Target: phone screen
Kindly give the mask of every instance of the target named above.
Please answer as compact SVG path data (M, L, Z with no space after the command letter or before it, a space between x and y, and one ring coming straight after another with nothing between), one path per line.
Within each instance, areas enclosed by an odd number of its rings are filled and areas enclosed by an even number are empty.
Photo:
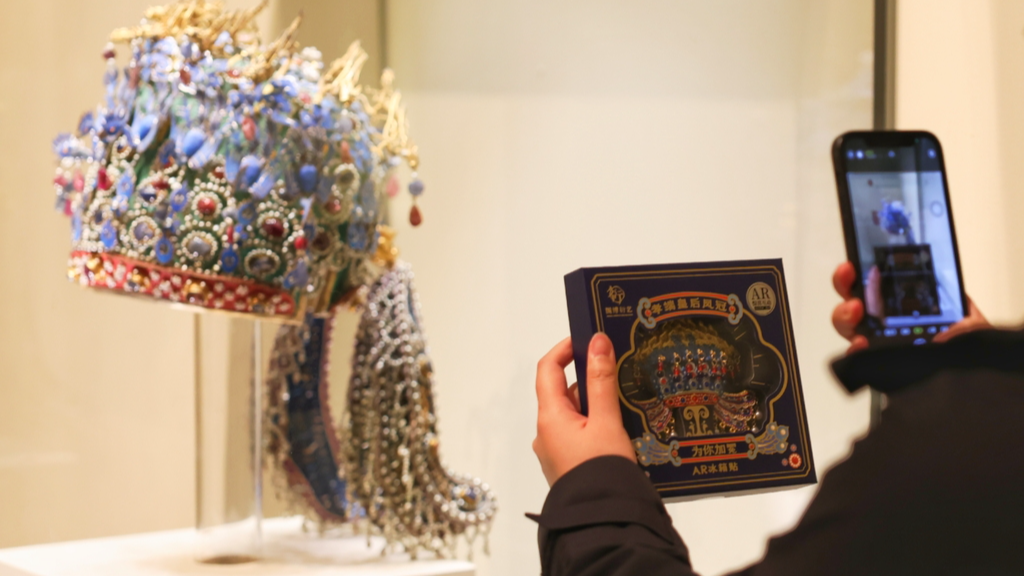
M940 147L934 138L922 136L896 146L887 146L857 138L844 141L843 148L856 246L864 292L864 301L868 327L876 337L929 338L964 317L963 300Z

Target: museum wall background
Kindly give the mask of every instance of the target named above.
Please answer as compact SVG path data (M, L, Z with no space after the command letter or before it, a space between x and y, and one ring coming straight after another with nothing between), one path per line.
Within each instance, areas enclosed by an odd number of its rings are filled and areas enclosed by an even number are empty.
M1024 3L1019 0L899 0L897 20L897 87L896 120L900 129L926 128L934 132L944 145L966 290L993 321L1018 324L1024 317L1024 304L1017 288L1024 279L1024 228L1020 227L1024 210L1024 165L1019 161L1024 150L1024 33Z
M117 0L109 1L41 0L28 3L6 3L0 10L0 49L10 56L0 61L0 75L12 88L0 93L0 268L0 455L0 547L192 526L196 518L196 390L205 384L206 399L227 403L227 384L244 387L251 370L252 321L177 310L156 303L83 290L63 280L69 246L68 218L53 210L51 181L55 162L49 146L55 134L73 129L83 111L93 108L102 96L103 48L112 29L136 24L153 0ZM370 79L380 73L379 3L371 0L329 1L309 13L298 39L319 46L327 58L340 56L351 41L360 37L372 55L365 68ZM302 2L274 0L258 19L265 39L273 38L302 10ZM263 508L268 516L286 513L268 479ZM269 353L276 327L264 322L264 351ZM346 383L343 370L330 378L339 398ZM335 340L337 363L345 364L349 347ZM227 413L212 424L226 438ZM248 7L256 2L228 0L228 7Z
M191 491L181 489L193 483L193 317L142 301L88 293L63 280L69 246L68 221L54 210L51 186L54 162L49 143L56 134L74 127L80 114L97 103L104 64L100 54L113 25L131 24L148 4L146 0L101 2L45 1L4 4L0 21L0 75L7 86L0 97L0 295L0 547L177 526L191 522L194 509Z
M491 557L476 556L481 576L536 573L535 527L521 512L539 510L547 489L529 446L534 434L533 372L537 358L568 332L561 277L576 266L782 256L786 268L818 471L843 457L867 424L867 397L845 395L832 381L825 362L844 348L828 323L834 298L828 276L844 255L827 148L836 133L871 126L871 0L667 1L476 2L471 0L305 1L275 0L262 21L268 36L281 29L301 7L307 17L299 38L333 58L358 36L372 56L366 73L375 77L385 56L409 105L412 131L422 153L424 225L408 227L404 194L393 207L400 248L416 270L436 370L442 454L452 468L480 475L498 490L502 508L491 537ZM50 140L98 100L103 66L99 53L111 28L136 22L149 0L41 0L0 7L0 74L8 88L0 93L0 391L0 547L185 526L194 522L195 384L242 368L222 351L249 339L250 322L184 312L151 303L87 292L62 281L67 249L68 221L52 210ZM1017 322L1024 308L1012 298L1024 250L1021 139L1024 2L1004 0L900 0L897 122L903 127L930 127L945 145L968 290L993 319ZM794 523L814 488L669 506L700 572L713 575L757 559L768 536ZM333 342L332 385L343 390L354 314L342 313ZM286 513L267 489L267 513Z

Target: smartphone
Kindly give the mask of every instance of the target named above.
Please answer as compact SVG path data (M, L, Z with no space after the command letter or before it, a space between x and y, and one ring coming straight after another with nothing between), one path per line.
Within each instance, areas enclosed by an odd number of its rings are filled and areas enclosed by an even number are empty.
M833 157L848 259L853 264L857 274L853 292L864 301L865 316L858 330L873 344L924 344L962 319L967 312L967 300L964 290L942 151L939 141L932 133L921 131L876 131L872 132L848 132L838 137L833 144Z

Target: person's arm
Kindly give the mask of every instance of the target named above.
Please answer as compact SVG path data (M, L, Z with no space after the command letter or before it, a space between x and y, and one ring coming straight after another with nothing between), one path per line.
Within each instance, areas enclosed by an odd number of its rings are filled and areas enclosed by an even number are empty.
M552 487L540 515L530 515L540 526L538 535L543 575L548 576L574 576L601 575L692 576L687 549L676 532L660 498L636 463L619 456L602 456L582 463L561 477Z
M538 433L533 445L551 489L540 515L529 515L538 522L542 572L545 576L692 575L687 551L675 530L658 494L636 463L635 453L621 420L612 344L605 334L596 334L590 343L588 365L588 395L589 417L581 415L576 388L567 388L564 369L572 360L571 341L567 339L558 344L539 362L537 371Z
M539 537L544 575L693 575L685 545L674 530L660 498L635 462L635 454L621 421L612 344L604 334L597 334L590 343L588 369L589 418L581 415L577 390L566 386L564 368L573 360L569 338L558 344L537 364L538 434L533 446L551 489L541 514L531 516L540 524ZM829 473L819 493L796 530L772 540L765 559L739 574L820 574L837 565L837 551L855 552L846 562L878 560L873 537L864 548L849 545L852 539L899 526L885 513L868 521L867 510L878 512L879 507L866 506L894 492L892 470L907 464L908 456L891 453L898 448L907 448L908 431L900 428L892 410L865 442L852 458ZM838 332L851 341L851 351L867 348L867 340L854 332L865 310L862 302L849 294L855 276L851 264L839 265L833 279L837 291L845 300L834 309L833 322ZM989 325L972 302L968 317L937 338L936 342ZM911 527L918 532L941 524L931 521ZM908 494L919 495L921 490L915 484ZM924 437L913 446L927 444Z
M912 384L894 390L880 424L854 446L851 456L825 473L817 494L794 529L769 541L764 558L734 576L806 576L827 574L1007 574L1019 572L1019 551L1024 544L1019 527L1019 511L1024 508L1024 460L1008 455L1005 441L1017 435L1019 406L1024 405L1024 332L991 331L976 332L935 347L907 347L903 364L917 364L917 372L893 377L893 348L866 349L846 361L862 365L853 371L873 383L904 380ZM590 459L572 468L555 482L540 518L543 567L548 575L692 575L685 546L676 540L668 518L661 518L659 499L641 471L629 459L611 456Z

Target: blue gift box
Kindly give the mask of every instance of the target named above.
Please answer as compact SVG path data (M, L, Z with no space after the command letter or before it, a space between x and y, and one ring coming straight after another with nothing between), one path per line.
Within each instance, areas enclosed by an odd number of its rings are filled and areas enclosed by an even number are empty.
M664 499L677 500L706 494L745 492L811 484L816 482L785 281L781 259L594 268L582 268L564 276L582 411L587 414L586 387L587 347L594 332L606 332L615 347L622 417L641 466Z

